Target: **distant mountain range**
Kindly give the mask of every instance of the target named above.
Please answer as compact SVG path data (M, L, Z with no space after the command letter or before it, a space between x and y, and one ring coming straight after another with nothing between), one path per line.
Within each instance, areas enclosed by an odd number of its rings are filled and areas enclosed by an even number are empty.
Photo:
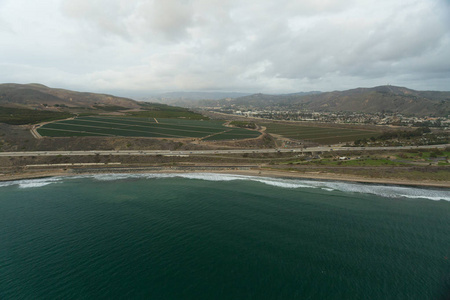
M251 93L229 92L169 92L167 93L163 93L156 96L155 95L155 99L161 99L182 100L217 100L227 98L236 98L251 95Z
M185 106L204 106L241 107L260 109L268 109L272 108L282 110L295 109L322 112L365 112L369 113L386 112L423 116L425 115L446 116L450 115L450 92L428 91L418 91L407 88L387 85L370 88L359 88L342 91L324 92L313 91L279 95L257 94L210 92L179 92L160 94L157 98L159 103L174 104ZM139 109L145 105L148 110L150 104L136 101L131 99L104 94L78 92L62 89L55 89L39 84L10 84L0 84L0 106L4 106L40 109L47 107L88 108L109 110L120 109ZM150 99L155 102L155 98Z
M250 93L230 92L168 92L154 95L147 97L141 98L141 100L153 102L179 106L184 107L194 107L198 106L198 102L204 100L212 100L229 99L233 99L250 95L252 94Z
M392 86L388 85L371 88L359 88L342 91L324 92L317 92L277 95L257 94L241 97L232 100L206 101L200 101L197 105L204 106L237 106L261 109L273 108L282 109L295 109L322 112L364 112L369 113L384 112L399 113L407 115L415 115L422 116L426 115L447 116L450 114L450 92L430 91L418 91L402 87Z

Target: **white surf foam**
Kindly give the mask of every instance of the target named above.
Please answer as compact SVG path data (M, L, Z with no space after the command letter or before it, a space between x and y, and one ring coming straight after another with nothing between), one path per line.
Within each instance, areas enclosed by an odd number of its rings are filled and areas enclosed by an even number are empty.
M17 184L13 181L7 181L5 182L0 182L0 188L3 187L12 186L10 185L14 185Z
M31 179L21 180L2 182L0 182L0 188L3 187L13 186L16 185L20 188L33 188L42 187L44 186L62 181L62 177L48 177L50 178Z
M108 181L121 180L133 178L141 178L143 177L139 175L141 174L98 174L100 175L84 176L82 177L89 178L94 178L95 180L102 181Z
M227 174L207 173L149 173L145 174L120 174L92 175L96 180L118 180L132 178L145 178L149 179L170 178L181 178L212 181L222 181L245 180L257 182L281 188L297 189L298 188L311 188L320 189L331 192L338 191L351 193L370 194L393 198L401 198L399 197L450 201L450 191L443 189L420 188L372 184L352 183L333 181L320 181L296 179L285 179L265 177Z
M71 177L56 177L37 179L23 180L4 182L0 182L0 187L4 187L13 185L17 185L21 188L36 188L70 179L91 178L100 181L108 181L145 178L148 179L182 178L198 180L215 181L229 181L242 180L258 182L280 188L285 188L294 189L303 188L320 189L328 192L337 191L349 193L372 194L392 198L409 198L450 201L450 191L446 189L421 188L397 186L341 182L335 181L321 181L297 179L288 179L228 174L206 173L154 173L128 174L119 173L115 174L84 175Z
M61 182L62 178L58 177L53 177L49 178L36 179L26 180L22 180L18 182L19 188L33 188L42 187L51 184Z
M433 200L441 200L450 201L450 191L443 189L420 188L401 186L357 183L335 182L329 181L331 182L317 182L322 185L324 189L336 190L344 192L355 193L372 194L385 197L396 198L402 197L409 198L419 198Z
M278 187L283 188L295 189L296 188L306 188L311 187L301 182L297 182L280 179L270 178L265 178L261 179L257 177L250 177L245 179L255 181L269 185Z
M108 174L88 175L84 177L90 177L96 180L103 181L107 181L120 180L141 178L152 179L175 178L180 178L193 179L213 181L221 181L244 180L247 176L222 174L210 173L153 173L131 174Z

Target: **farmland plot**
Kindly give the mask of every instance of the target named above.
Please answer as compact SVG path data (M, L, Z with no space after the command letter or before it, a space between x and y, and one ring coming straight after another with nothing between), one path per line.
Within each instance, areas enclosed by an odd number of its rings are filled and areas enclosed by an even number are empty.
M320 127L306 126L294 124L293 125L287 124L267 123L262 125L266 127L266 132L283 136L284 137L297 140L301 140L319 143L320 144L330 144L353 141L358 139L369 138L378 135L379 133L374 131L342 128L324 127Z
M172 138L204 138L210 140L237 139L255 138L261 134L259 132L238 128L232 128L224 127L222 121L216 121L210 120L206 121L196 120L170 119L138 118L96 116L94 117L80 117L75 119L59 121L46 124L39 128L38 131L42 136L59 137L76 136L110 136L133 137Z

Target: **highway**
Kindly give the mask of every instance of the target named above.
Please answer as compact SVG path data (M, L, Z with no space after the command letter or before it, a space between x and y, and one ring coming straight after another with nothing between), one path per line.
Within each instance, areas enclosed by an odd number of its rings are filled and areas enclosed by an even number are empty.
M390 147L321 147L299 148L259 149L206 150L178 150L174 151L166 150L102 150L76 151L40 151L18 152L0 152L0 157L20 157L43 156L78 156L101 155L124 156L122 155L143 156L154 156L158 155L173 156L205 155L224 154L276 153L278 152L285 153L302 153L340 151L387 151L392 150L429 149L444 149L450 146L450 144L445 144L443 145L408 146Z

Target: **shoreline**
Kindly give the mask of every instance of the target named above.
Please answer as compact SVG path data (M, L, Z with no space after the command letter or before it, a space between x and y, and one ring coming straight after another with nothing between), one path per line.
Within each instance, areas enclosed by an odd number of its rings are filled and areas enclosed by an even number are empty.
M210 173L266 177L292 179L300 179L321 180L332 181L349 182L365 184L375 184L401 186L420 187L426 187L445 188L450 189L450 181L441 182L437 181L421 181L396 179L370 178L340 174L312 172L308 173L303 173L292 171L285 171L262 169L222 169L200 170L196 169L188 170L175 170L170 168L157 170L143 170L128 168L121 170L102 169L92 170L84 170L81 172L76 172L72 169L66 170L48 170L37 172L26 172L15 174L0 174L0 182L36 179L54 177L60 176L65 177L84 175L113 174L139 174L178 173L182 174L189 173Z

